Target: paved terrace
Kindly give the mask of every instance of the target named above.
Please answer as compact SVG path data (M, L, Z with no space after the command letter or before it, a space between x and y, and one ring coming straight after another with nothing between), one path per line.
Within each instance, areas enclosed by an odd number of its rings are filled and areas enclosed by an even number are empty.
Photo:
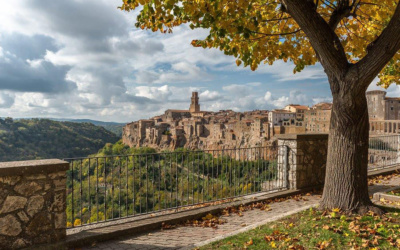
M301 211L317 205L321 197L319 194L307 194L287 200L269 203L269 211L257 209L257 208L243 212L239 215L235 213L221 216L222 219L226 220L226 224L218 225L217 229L207 227L179 226L173 229L161 230L156 230L146 234L124 237L119 238L111 241L96 244L82 249L102 249L106 250L129 249L190 249L249 230L281 218ZM369 188L371 195L376 192L380 192L395 186L400 186L400 174L395 174L389 179L384 179Z

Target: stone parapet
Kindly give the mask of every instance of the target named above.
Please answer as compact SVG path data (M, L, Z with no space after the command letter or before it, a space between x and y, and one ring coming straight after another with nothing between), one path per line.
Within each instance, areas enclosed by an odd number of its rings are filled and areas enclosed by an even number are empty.
M67 162L55 159L47 160L8 162L0 163L0 249L17 249L39 244L52 243L65 239L66 235L66 171L70 168Z
M326 167L328 142L328 134L289 134L287 135L280 135L278 138L278 146L279 150L278 165L280 169L287 169L287 172L282 172L283 177L287 181L289 189L299 189L322 185L324 183Z

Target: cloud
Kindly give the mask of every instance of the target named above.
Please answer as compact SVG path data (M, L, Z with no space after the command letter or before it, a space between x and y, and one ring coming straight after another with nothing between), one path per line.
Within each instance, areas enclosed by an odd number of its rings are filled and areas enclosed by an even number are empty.
M139 83L152 84L156 83L160 84L167 83L185 83L193 81L210 81L213 77L205 70L196 65L191 64L187 62L179 62L171 64L170 70L166 70L162 68L156 70L146 71L139 71L136 75L136 82Z
M233 84L231 85L223 86L222 89L235 96L241 96L241 97L249 95L250 92L252 88L251 86L241 85L237 84Z
M14 96L11 94L4 92L0 92L0 108L10 108L14 103Z
M41 0L16 0L0 2L0 116L12 115L16 117L67 117L87 118L112 121L125 121L146 118L163 113L166 108L177 109L188 108L192 91L199 91L202 110L233 109L239 111L258 109L272 109L289 102L305 102L311 105L314 98L322 98L329 95L308 93L315 87L302 87L297 82L326 78L320 66L309 67L299 74L292 75L293 64L278 62L273 66L261 65L258 71L252 72L247 68L236 67L234 58L223 54L220 50L195 48L191 44L192 39L203 39L209 34L207 29L192 30L186 25L174 28L174 34L162 34L133 28L137 12L126 13L117 9L121 4L121 0L77 0L63 1ZM292 93L279 88L291 89ZM286 88L286 83L293 84ZM302 92L296 92L299 88Z

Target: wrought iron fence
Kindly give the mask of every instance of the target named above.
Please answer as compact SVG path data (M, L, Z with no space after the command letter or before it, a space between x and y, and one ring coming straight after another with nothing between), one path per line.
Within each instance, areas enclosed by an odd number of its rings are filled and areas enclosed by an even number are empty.
M196 151L190 151L186 150L162 153L130 155L117 155L98 157L64 159L71 163L67 176L67 227L75 227L127 217L213 202L261 192L281 190L286 188L286 170L284 165L277 167L278 147L274 146L250 148Z
M369 143L368 164L369 170L381 169L395 166L400 164L400 135L387 135L383 136L377 136L369 138Z

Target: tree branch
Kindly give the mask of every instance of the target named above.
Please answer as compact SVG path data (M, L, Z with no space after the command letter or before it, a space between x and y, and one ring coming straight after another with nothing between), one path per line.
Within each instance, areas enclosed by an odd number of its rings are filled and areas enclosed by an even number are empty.
M355 71L356 66L359 71L365 73L361 76L360 81L361 83L365 83L367 88L369 84L379 73L394 56L400 49L400 3L398 3L395 11L389 23L378 38L368 46L367 51L368 54L361 59L358 63L351 67L351 71Z
M338 79L344 79L349 63L348 63L344 49L337 35L324 19L316 11L314 1L306 0L282 0L286 10L294 19L308 38L312 46L317 54L322 65L327 73L332 74Z

